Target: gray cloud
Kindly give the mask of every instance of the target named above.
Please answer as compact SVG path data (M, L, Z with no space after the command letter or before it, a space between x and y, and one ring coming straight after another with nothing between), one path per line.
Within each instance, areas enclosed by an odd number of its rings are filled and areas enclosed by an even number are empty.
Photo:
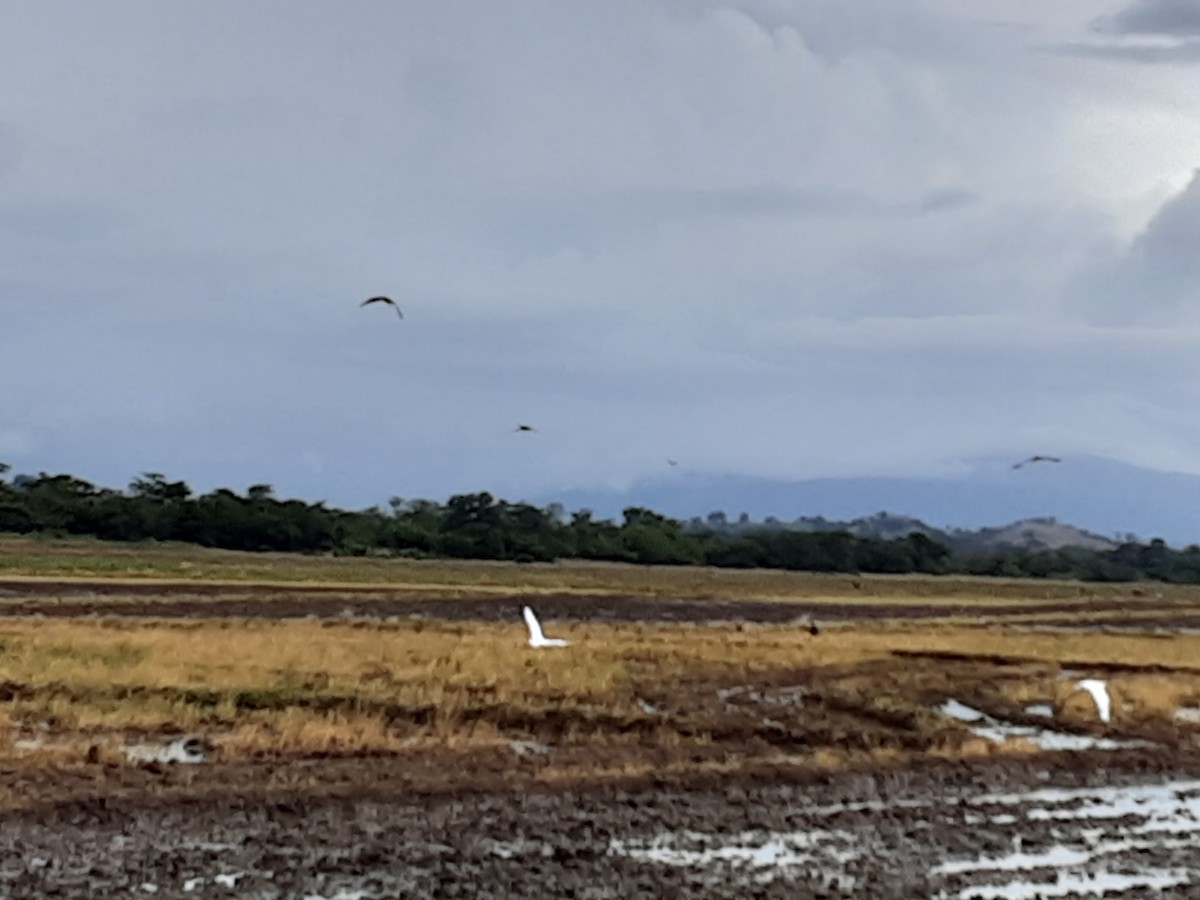
M1183 37L1200 35L1200 8L1191 0L1137 0L1133 4L1113 15L1097 19L1094 27L1099 31L1118 34L1158 35Z
M1129 258L1184 290L1189 291L1200 288L1200 259L1195 251L1200 238L1200 170L1196 171L1187 187L1177 196L1164 205L1130 249Z
M1083 57L1154 64L1193 64L1200 61L1200 10L1191 0L1137 0L1133 4L1115 13L1094 19L1090 26L1096 36L1085 40L1072 40L1053 47L1054 52Z
M1200 322L1200 261L1195 252L1200 236L1200 173L1199 169L1185 189L1162 206L1143 231L1126 247L1101 260L1085 273L1073 292L1071 304L1093 320L1111 323L1150 323L1176 325L1183 321Z
M1065 55L1150 64L1193 64L1200 61L1200 40L1181 40L1166 44L1148 44L1119 41L1093 42L1074 42L1054 47L1052 51Z
M178 5L122 0L121 13L49 0L15 8L0 35L0 77L37 101L0 108L0 359L6 361L0 448L18 468L61 468L117 484L147 468L207 486L274 481L283 491L352 504L481 488L516 496L634 479L659 466L666 450L704 471L799 476L924 470L931 460L1009 451L1035 438L1149 464L1199 467L1189 398L1171 389L1194 370L1181 298L1162 307L1171 329L1132 324L1145 289L1189 291L1191 199L1164 208L1142 238L1126 237L1171 182L1195 165L1181 136L1200 113L1185 72L1037 53L1039 42L1084 36L1098 9L1080 0L996 28L1012 4L991 0L952 12L918 0L767 0L703 4L633 0L578 7L542 0L500 5L457 0L427 6L367 0L341 10L315 0ZM380 291L400 300L405 321L356 304ZM1129 288L1089 305L1077 285L1112 286L1121 277ZM513 440L517 420L540 427L533 440Z
M936 189L908 200L881 200L857 191L753 184L727 188L667 188L613 191L577 197L570 204L549 197L543 204L520 203L503 210L490 225L485 240L510 252L538 248L545 254L566 248L594 252L602 248L642 240L659 228L700 220L723 222L757 219L857 219L865 222L962 211L980 200L972 192L959 188Z
M929 192L914 205L917 211L927 213L958 210L972 205L979 201L979 197L971 191L961 188L945 188Z

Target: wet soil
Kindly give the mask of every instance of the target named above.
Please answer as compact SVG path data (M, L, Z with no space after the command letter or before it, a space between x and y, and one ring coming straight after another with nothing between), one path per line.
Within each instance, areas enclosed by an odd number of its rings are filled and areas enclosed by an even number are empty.
M505 621L519 618L521 606L533 602L542 618L581 621L622 622L709 622L732 621L770 624L812 619L827 621L886 619L921 620L957 616L993 619L1029 614L1030 606L1017 604L994 605L905 602L771 601L681 598L630 595L562 593L491 595L483 597L415 597L408 591L389 592L376 586L360 587L289 586L192 582L165 583L58 581L0 580L0 615L66 617L93 615L166 618L225 617L247 618L356 617L397 618L433 618L449 621ZM1056 613L1118 611L1128 608L1127 600L1094 598L1038 603L1037 613Z
M1151 632L1174 633L1184 629L1200 632L1200 612L1193 610L1181 610L1177 613L1165 614L1133 614L1123 613L1118 617L1106 619L1049 618L1021 624L1031 630L1048 629L1105 633L1144 633Z
M1047 801L987 801L986 797L1048 787L1143 786L1200 774L1200 758L1121 757L1078 754L999 765L927 764L903 770L795 777L771 783L746 778L689 787L636 784L554 790L464 788L420 794L390 790L373 776L392 763L361 761L360 786L375 780L386 788L334 796L295 791L270 797L245 796L236 783L208 797L177 802L74 802L0 816L0 895L13 898L134 896L179 897L566 897L589 898L670 897L858 898L963 897L1007 873L938 871L941 863L1012 854L1016 836L1035 876L1053 886L1056 876L1035 861L1054 847L1095 846L1094 825L1115 835L1136 833L1134 820L1089 820L1067 799L1054 814L1029 810ZM1200 896L1200 845L1168 841L1130 853L1117 846L1091 866L1091 877L1107 871L1183 873L1168 897ZM703 851L734 845L765 849L782 834L808 851L769 866L738 861L727 849L704 862ZM628 848L661 846L665 835L689 845L691 858L664 859ZM1137 887L1103 896L1140 897L1149 893Z

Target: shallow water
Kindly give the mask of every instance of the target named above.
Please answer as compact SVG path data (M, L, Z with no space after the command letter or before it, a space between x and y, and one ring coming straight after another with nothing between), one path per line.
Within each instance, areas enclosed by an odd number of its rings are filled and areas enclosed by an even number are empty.
M646 840L612 841L608 853L634 857L654 864L703 870L740 869L754 882L787 881L802 873L821 872L845 885L854 883L846 864L876 850L882 836L872 837L869 831L838 828L834 824L848 815L873 814L871 821L886 821L898 813L921 811L915 818L932 831L943 828L989 832L993 844L997 831L1007 835L1008 847L991 847L978 854L943 853L927 867L938 898L1014 898L1087 896L1112 891L1145 891L1200 884L1200 780L1179 780L1131 786L1041 789L960 797L953 803L911 798L897 802L862 802L814 806L798 811L808 818L825 819L824 825L793 832L750 832L723 837L692 831L660 834Z
M207 761L208 755L202 743L193 737L182 737L167 743L144 743L129 745L124 748L125 757L129 762L140 763L167 763L198 764Z
M1135 896L1144 897L1147 890L1153 891L1158 895L1162 890L1196 883L1187 872L1159 872L1134 875L1104 871L1085 873L1059 873L1054 881L1050 883L1021 880L995 885L974 886L962 889L956 896L960 900L1034 900L1038 898L1107 896L1109 892L1136 892Z
M1181 707L1176 710L1173 717L1178 722L1189 724L1200 724L1200 706L1192 706L1188 707Z
M950 697L937 708L942 714L971 725L970 732L996 743L1002 743L1012 738L1025 738L1042 750L1053 751L1114 750L1149 746L1143 741L1107 738L1084 734L1073 734L1045 728L1014 724L998 719ZM1053 710L1045 705L1034 705L1026 708L1027 714L1053 717Z
M240 900L363 900L393 897L582 897L599 900L670 896L787 898L852 897L857 899L1086 896L1098 886L1124 897L1177 896L1200 886L1200 759L1179 756L1192 779L1146 775L1142 765L1171 763L1163 754L1141 758L1121 772L1107 768L1111 754L1095 753L1066 765L1057 757L1026 757L995 766L942 766L926 771L886 769L798 785L731 785L712 788L474 794L420 800L314 799L301 794L282 804L156 803L119 812L97 805L94 816L74 808L54 817L16 813L0 817L0 896L10 900L56 896L236 897ZM184 772L188 778L207 776L211 767ZM164 779L182 770L165 766Z

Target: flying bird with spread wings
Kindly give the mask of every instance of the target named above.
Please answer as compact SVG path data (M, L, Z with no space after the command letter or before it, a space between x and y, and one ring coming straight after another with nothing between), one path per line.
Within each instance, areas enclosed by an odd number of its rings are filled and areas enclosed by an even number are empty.
M525 605L521 610L529 633L528 646L536 649L547 648L565 647L570 645L570 640L558 638L547 638L533 610Z
M1043 455L1034 455L1012 465L1013 470L1019 469L1028 464L1043 462L1060 463L1062 460L1058 457Z
M398 305L390 297L380 295L372 297L360 303L360 308L375 303L382 303L391 306L397 313L400 319L403 319L403 314Z

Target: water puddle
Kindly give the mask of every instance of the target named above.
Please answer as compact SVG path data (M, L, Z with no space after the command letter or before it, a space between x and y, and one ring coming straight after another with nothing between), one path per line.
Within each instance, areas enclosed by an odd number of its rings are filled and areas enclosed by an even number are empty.
M974 722L988 720L987 715L979 710L962 703L954 698L949 698L938 707L939 712L963 722Z
M190 894L196 893L208 896L213 896L212 888L224 889L214 893L218 896L236 895L237 891L245 889L246 885L238 885L242 879L258 877L270 882L275 877L273 872L230 872L217 874L210 876L195 876L184 879L180 888L183 893ZM362 889L340 888L328 894L316 893L302 895L302 900L366 900L373 895ZM154 894L158 893L159 887L152 883L144 883L137 889L143 893ZM275 890L271 890L270 896L276 896Z
M1011 739L1022 738L1031 742L1040 750L1053 751L1115 750L1150 746L1147 742L1138 740L1120 739L1074 734L1029 726L1020 726L1008 723L997 723L971 728L972 733L996 743L1002 744Z
M168 763L197 764L206 762L209 757L208 747L203 740L193 737L182 737L167 743L145 743L129 745L123 748L127 761L134 763Z
M657 865L682 867L740 877L745 883L836 881L843 886L852 885L857 860L887 858L927 873L929 896L943 900L983 898L998 900L1043 897L1099 896L1108 891L1161 891L1200 883L1200 780L1180 780L1149 784L1076 788L1043 788L1020 792L959 796L952 800L914 797L794 808L809 826L795 831L755 831L727 834L686 831L612 841L607 852ZM987 835L993 848L978 855L939 852L937 840L913 845L909 830L889 827L900 816L907 816L928 834ZM996 829L1002 827L1012 848L995 850ZM883 812L863 822L862 811ZM853 820L854 829L838 827ZM922 852L930 857L920 866Z
M784 707L801 706L805 697L811 696L811 691L806 685L796 685L773 688L761 688L751 685L719 689L716 695L728 705L733 701Z
M1100 737L1084 734L1074 734L1040 727L1016 724L999 719L951 698L937 707L938 712L970 725L971 734L1002 744L1011 739L1020 738L1030 741L1041 750L1050 751L1117 750L1150 746L1145 741ZM1029 714L1053 716L1053 710L1043 704L1026 708Z
M762 831L750 831L717 840L711 835L689 831L663 834L647 841L615 840L610 843L609 853L660 865L703 869L716 866L728 866L746 871L754 880L762 882L774 880L786 870L801 867L807 869L816 863L830 858L843 865L857 859L861 853L861 840L852 832L834 829L826 830L818 829L787 834Z
M549 745L539 742L531 740L512 740L508 742L513 752L519 757L542 756L549 754L552 749Z
M941 875L970 874L987 880L945 896L1007 900L1037 897L1105 895L1105 891L1157 891L1198 883L1200 873L1194 868L1156 865L1155 857L1185 858L1194 863L1196 842L1200 837L1200 780L1135 786L1064 789L1049 788L1023 793L983 795L977 804L1021 807L1017 814L1031 829L1044 822L1056 823L1053 832L1074 837L1072 844L1060 843L1035 853L1014 852L1005 856L958 859L942 862L933 871ZM997 873L1017 873L1049 869L1056 874L1052 882L1019 877L997 880Z
M1122 894L1129 891L1153 891L1157 894L1165 889L1191 884L1191 876L1185 871L1168 871L1135 875L1105 871L1083 873L1058 873L1054 881L1042 882L1019 880L1001 884L971 886L954 895L961 900L1034 900L1038 898L1107 896L1110 891Z
M1173 718L1177 722L1188 724L1195 724L1200 725L1200 706L1185 706L1175 710Z
M1160 784L1075 788L1043 788L1027 792L986 794L974 801L976 805L1028 805L1032 808L1025 814L1028 819L1114 819L1133 815L1145 820L1133 832L1138 833L1181 830L1200 833L1200 779L1171 781Z

